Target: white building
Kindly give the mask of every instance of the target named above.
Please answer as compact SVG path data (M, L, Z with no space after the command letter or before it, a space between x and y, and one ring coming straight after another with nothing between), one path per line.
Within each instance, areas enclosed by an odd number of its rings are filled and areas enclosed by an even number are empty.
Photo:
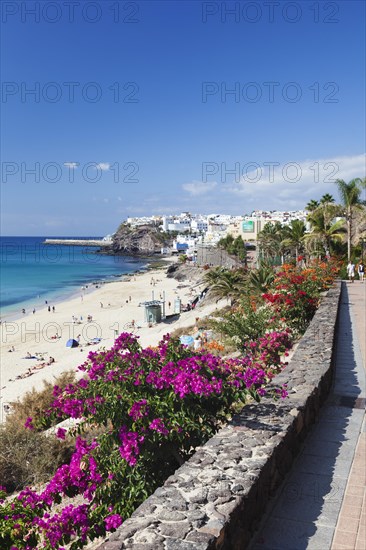
M184 220L174 219L172 223L168 223L168 231L175 231L182 232L189 231L190 229L191 224L190 220Z
M190 226L192 231L195 232L206 232L208 229L208 223L207 219L200 218L198 219L193 219L191 222Z
M127 224L129 224L133 227L135 227L145 225L155 225L160 224L162 220L161 216L151 216L147 217L128 217L127 220Z

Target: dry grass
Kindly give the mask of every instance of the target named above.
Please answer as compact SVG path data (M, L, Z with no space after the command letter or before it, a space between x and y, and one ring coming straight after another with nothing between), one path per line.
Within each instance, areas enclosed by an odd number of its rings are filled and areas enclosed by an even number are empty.
M68 461L71 454L71 447L70 443L66 443L33 431L27 430L21 426L17 426L13 423L11 424L6 424L0 427L0 485L5 486L8 493L21 489L27 485L33 485L45 482L52 476L58 466Z
M63 389L69 384L75 382L76 379L73 371L67 371L56 378L54 383L44 381L42 390L38 391L33 388L33 389L25 394L21 401L19 400L11 404L11 413L7 416L6 425L24 426L27 418L31 417L36 421L43 417L43 412L49 408L54 399L53 394L53 387L56 385Z
M0 485L5 486L8 493L19 490L27 485L32 485L42 483L48 480L60 465L69 461L73 445L72 441L60 441L53 437L48 437L42 433L25 429L24 424L27 418L40 419L43 411L47 409L54 399L52 394L53 384L44 381L44 388L40 391L33 390L26 393L23 399L12 404L12 411L7 417L5 424L0 426ZM55 380L55 384L63 388L75 380L75 374L71 371L63 374Z

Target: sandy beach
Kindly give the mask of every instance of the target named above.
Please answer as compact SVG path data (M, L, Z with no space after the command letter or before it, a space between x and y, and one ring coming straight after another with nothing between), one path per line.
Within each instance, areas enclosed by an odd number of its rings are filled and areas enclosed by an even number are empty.
M165 291L166 315L174 314L174 302L179 297L184 305L203 290L204 285L197 282L197 277L181 282L166 276L166 269L157 269L134 275L129 275L120 280L104 284L92 292L55 304L50 303L51 311L48 311L48 306L41 310L25 315L14 321L4 322L0 325L1 347L1 363L0 372L1 420L9 403L17 400L34 387L42 390L44 380L52 382L63 372L76 369L87 357L88 352L111 347L117 334L125 331L134 333L139 336L142 346L154 345L167 333L181 327L194 325L197 317L205 317L227 302L205 304L204 300L193 310L181 313L180 317L172 322L162 322L149 327L144 318L144 307L138 304L154 299L158 301ZM79 339L79 347L67 348L66 343L70 338ZM100 342L90 345L85 345L95 338L101 338ZM50 358L55 359L51 364Z

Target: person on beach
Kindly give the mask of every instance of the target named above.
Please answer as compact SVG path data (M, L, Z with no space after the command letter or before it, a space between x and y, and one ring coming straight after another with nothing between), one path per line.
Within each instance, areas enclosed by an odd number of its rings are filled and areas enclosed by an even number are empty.
M43 369L43 368L52 364L55 363L55 359L51 356L50 356L48 361L47 362L42 359L42 363L40 363L36 365L30 369L28 374L26 375L28 376L32 375L32 371L39 370Z
M355 272L355 266L350 260L347 266L347 272L349 280L353 283L354 282Z
M364 282L364 265L362 261L361 261L358 266L358 270L359 280L362 282Z
M197 350L201 348L202 346L202 340L200 336L194 340L194 350Z
M55 313L55 306L52 306L52 312Z

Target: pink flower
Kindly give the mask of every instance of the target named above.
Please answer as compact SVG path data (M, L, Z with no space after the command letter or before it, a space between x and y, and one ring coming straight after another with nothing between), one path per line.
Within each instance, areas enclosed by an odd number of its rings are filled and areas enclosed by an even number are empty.
M120 515L118 514L112 514L114 515L107 516L104 520L106 526L106 530L109 531L118 528L122 523L122 519Z
M25 424L24 425L25 428L32 430L34 429L34 426L32 422L33 421L32 417L28 417L26 420Z
M119 433L119 437L122 444L119 448L120 455L132 466L136 465L137 460L136 459L140 452L139 444L144 442L145 437L141 436L136 432L128 431L126 426L122 426Z
M56 432L56 437L60 439L64 440L67 432L64 428L58 428Z
M138 419L144 417L142 416L147 416L149 409L147 405L147 401L146 399L142 399L142 400L135 402L132 406L128 414L132 417L134 422Z
M150 423L149 428L152 430L154 430L164 435L169 435L169 431L164 424L162 420L163 419L157 418Z

